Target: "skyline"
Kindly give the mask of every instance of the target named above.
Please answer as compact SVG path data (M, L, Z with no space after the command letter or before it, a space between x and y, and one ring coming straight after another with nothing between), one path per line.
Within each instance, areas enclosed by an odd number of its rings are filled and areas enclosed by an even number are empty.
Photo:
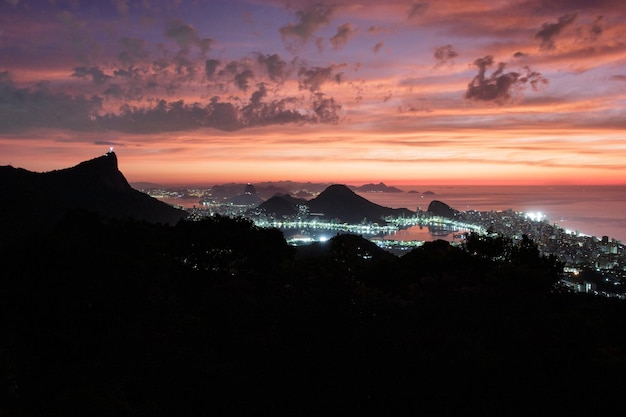
M165 184L198 184L292 180L343 183L498 185L507 184L625 184L626 72L626 11L619 0L575 1L459 1L422 2L390 0L382 4L372 1L247 0L202 2L113 0L108 2L4 0L0 5L0 55L6 57L0 64L0 163L40 172L64 168L94 157L113 147L120 158L120 169L131 182L147 181Z

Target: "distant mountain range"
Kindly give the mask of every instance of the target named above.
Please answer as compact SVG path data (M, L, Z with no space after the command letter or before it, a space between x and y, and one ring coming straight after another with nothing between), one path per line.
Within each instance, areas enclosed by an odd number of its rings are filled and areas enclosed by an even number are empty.
M253 184L258 196L264 200L267 200L276 195L292 194L302 198L311 198L318 194L332 184L328 183L297 182L291 181L277 181L275 182L262 182ZM236 183L227 183L205 187L210 190L206 195L202 197L201 201L212 202L218 202L242 195L245 188L250 184ZM364 193L404 193L404 191L394 186L388 186L382 182L377 184L370 183L359 186L351 185L346 185L355 192ZM185 186L175 187L168 186L147 182L135 182L130 185L139 190L153 190L157 189L176 190L187 188ZM200 186L188 187L189 188L203 188ZM423 194L434 194L431 192L427 192ZM417 191L411 191L413 194Z
M0 166L0 226L5 231L7 236L30 229L53 226L61 221L69 212L76 211L90 212L106 218L132 218L149 222L174 224L186 216L184 212L132 188L118 168L116 153L110 152L104 155L69 168L42 173L33 172L20 168L9 166Z
M308 207L309 212L326 219L338 219L345 222L356 223L366 220L375 222L386 216L410 216L416 213L404 208L389 208L374 203L358 195L346 185L335 184L328 187L316 197L310 200L299 199L288 195L276 195L258 206L257 210L278 217L296 215L302 206Z
M403 193L404 191L398 188L391 186L391 187L381 182L377 184L370 183L357 187L351 187L354 191L361 192L375 192L396 193Z

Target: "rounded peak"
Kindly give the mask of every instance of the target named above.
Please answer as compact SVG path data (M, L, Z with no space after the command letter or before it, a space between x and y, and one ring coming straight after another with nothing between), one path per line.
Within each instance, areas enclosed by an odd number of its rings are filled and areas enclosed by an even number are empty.
M250 183L247 183L244 189L244 194L252 195L256 195L257 193L255 186Z
M432 208L439 208L441 207L449 209L450 207L449 205L439 200L432 200L429 205L429 209Z
M104 169L102 168L118 170L118 161L116 155L113 151L109 151L103 155L80 163L74 168L95 168Z
M118 161L116 155L112 150L103 155L90 160L85 161L73 167L59 171L59 173L72 174L72 173L79 174L82 179L105 184L110 188L125 189L130 189L130 186L125 178L118 168Z
M435 215L445 217L452 218L457 216L459 212L449 206L449 205L438 200L432 200L429 205L427 211Z
M355 193L346 185L342 184L334 184L329 186L321 193L324 193L331 192L336 193L340 192L353 194Z

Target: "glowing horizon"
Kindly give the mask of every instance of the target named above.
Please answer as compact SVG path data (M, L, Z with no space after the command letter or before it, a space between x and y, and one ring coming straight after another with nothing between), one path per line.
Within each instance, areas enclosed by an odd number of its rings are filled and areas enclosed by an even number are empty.
M280 181L284 180L359 184L384 182L389 185L491 185L626 184L626 41L626 11L619 0L561 3L540 0L419 2L403 0L342 2L337 0L254 0L214 1L199 5L176 1L128 2L124 1L57 3L28 0L13 0L0 3L0 54L11 58L0 64L0 163L39 172L65 168L98 156L114 146L122 171L130 182L154 182L166 185Z

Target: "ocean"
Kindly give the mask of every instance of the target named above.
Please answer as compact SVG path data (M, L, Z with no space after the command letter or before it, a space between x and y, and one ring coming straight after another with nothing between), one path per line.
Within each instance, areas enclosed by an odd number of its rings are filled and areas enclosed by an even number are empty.
M358 193L363 197L378 204L395 208L405 207L411 210L426 210L431 201L439 200L460 211L474 210L483 211L511 209L528 213L540 213L551 223L570 231L577 231L581 234L600 237L606 236L626 243L626 186L428 186L421 185L397 187L407 191L419 191L415 193Z

